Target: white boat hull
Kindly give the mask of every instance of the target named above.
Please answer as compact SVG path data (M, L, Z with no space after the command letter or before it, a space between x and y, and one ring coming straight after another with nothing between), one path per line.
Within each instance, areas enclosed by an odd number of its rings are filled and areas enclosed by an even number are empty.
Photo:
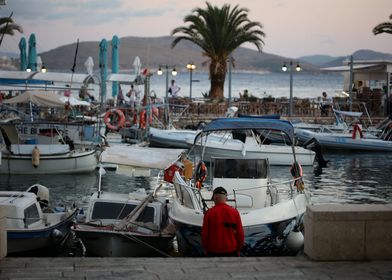
M13 155L6 153L2 153L2 163L0 166L0 174L60 174L79 173L90 172L96 169L97 164L97 160L94 149L89 151L81 152L71 152L65 155L47 156L41 156L39 165L35 168L32 163L32 157L29 155Z
M339 134L319 133L307 130L299 130L295 132L297 137L301 142L305 142L313 138L315 138L319 143L323 150L351 150L360 151L383 152L392 152L392 141L386 141L381 139L367 138L359 138L353 139L351 134Z

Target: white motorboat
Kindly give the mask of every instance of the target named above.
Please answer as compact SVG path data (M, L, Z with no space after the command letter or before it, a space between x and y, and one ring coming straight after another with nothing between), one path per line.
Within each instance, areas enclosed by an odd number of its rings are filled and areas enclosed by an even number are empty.
M162 129L154 128L150 127L148 138L150 147L176 148L184 149L188 149L187 138L193 138L197 135L198 131L194 130L190 130L166 129L168 130Z
M56 246L60 245L68 236L70 232L70 228L77 212L77 209L64 209L60 212L54 211L48 207L49 195L49 190L45 187L36 183L25 192L17 191L0 191L0 206L5 208L7 236L7 254L25 253L30 251L54 250Z
M3 140L3 147L1 148L2 158L2 163L0 166L0 174L56 174L77 173L90 172L96 169L97 163L96 153L95 149L82 148L72 149L69 144L33 144L23 141L19 136L15 124L1 123L0 128Z
M80 221L74 225L73 230L78 238L80 238L86 249L86 253L89 255L105 257L135 257L158 256L166 256L173 246L174 230L168 222L167 207L167 203L166 199L162 197L158 197L155 191L149 194L145 192L119 193L108 192L99 190L91 195L84 221Z
M233 133L234 139L230 133L225 133L220 136L216 133L203 137L197 136L195 139L187 138L187 142L196 155L201 155L201 160L210 161L214 157L254 158L268 158L269 165L290 165L294 162L292 154L294 149L296 154L296 158L299 163L304 166L313 165L316 153L314 151L298 146L292 146L290 142L284 136L278 133L273 133L269 130L264 129L258 131L252 130ZM251 120L259 120L256 118L247 118ZM280 121L271 119L271 121L279 122ZM280 141L275 140L280 136ZM274 142L269 139L275 139ZM247 119L243 117L239 119Z
M303 189L303 185L298 163L294 164L291 170L295 170L296 178L279 178L279 182L273 182L270 176L268 158L232 157L212 157L211 185L206 184L200 189L196 187L199 176L196 171L195 179L188 182L182 178L179 172L175 172L173 183L175 191L169 214L177 229L176 233L179 251L185 256L200 256L204 255L200 237L204 213L211 205L212 190L219 186L224 187L228 193L228 199L239 212L241 217L245 235L245 244L240 254L246 256L271 255L285 255L296 254L301 248L303 244L303 237L301 232L302 220L307 204L307 199ZM215 119L202 130L203 135L214 131L243 129L270 129L282 131L292 140L294 136L294 130L291 124L285 121L243 118ZM296 162L295 149L292 149L292 162Z
M317 141L320 146L324 151L329 150L359 151L376 152L392 152L392 141L384 140L385 139L363 136L355 136L355 134L349 133L337 133L322 131L324 132L317 132L309 130L303 129L296 129L296 136L299 140L301 142L305 143L313 139L317 140Z

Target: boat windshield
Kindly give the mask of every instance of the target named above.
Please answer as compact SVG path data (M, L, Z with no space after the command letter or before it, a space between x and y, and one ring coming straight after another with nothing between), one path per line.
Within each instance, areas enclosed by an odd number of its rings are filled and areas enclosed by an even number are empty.
M117 220L125 218L137 205L131 204L118 203L108 202L99 201L95 202L92 215L92 220L106 219ZM150 222L154 223L154 214L155 212L153 207L148 206L143 210L142 214L138 217L136 221L141 222Z
M214 178L255 178L259 179L262 178L267 178L268 172L268 164L266 159L219 159L215 158L214 161Z
M40 217L38 209L36 204L35 203L24 209L24 213L25 225L28 226L40 220Z

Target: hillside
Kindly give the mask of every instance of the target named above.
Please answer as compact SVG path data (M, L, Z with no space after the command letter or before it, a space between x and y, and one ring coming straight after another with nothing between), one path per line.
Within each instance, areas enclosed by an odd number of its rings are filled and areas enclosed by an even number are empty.
M125 70L134 68L132 65L134 57L139 56L144 67L156 68L160 65L175 65L178 70L186 70L186 63L191 62L196 64L198 70L208 70L206 66L202 66L203 62L207 61L207 58L202 56L200 48L189 42L181 42L172 50L170 46L172 41L172 37L167 36L165 37L144 38L142 37L127 37L121 38L119 53L120 59L120 69ZM256 71L281 71L282 64L289 59L275 55L264 53L260 53L254 50L244 48L240 48L234 53L235 65L235 69L239 70ZM67 71L71 69L73 63L73 59L76 47L76 43L72 43L40 54L43 62L48 69ZM93 57L94 65L94 69L98 71L99 61L99 42L80 42L78 51L76 72L85 72L84 63L89 56ZM305 71L318 71L319 68L305 62L301 65ZM110 70L111 64L111 50L110 41L108 41L108 65Z
M143 67L149 67L155 69L162 65L175 65L178 71L186 71L186 65L189 61L195 63L198 71L208 71L207 66L202 66L207 62L207 58L202 56L199 48L190 42L184 41L180 43L173 49L170 48L173 38L169 36L162 37L126 37L120 38L120 46L119 50L120 60L120 70L125 71L133 69L133 61L136 56L140 57ZM299 62L304 71L318 71L321 67L341 66L343 61L349 56L335 57L320 54L295 58L282 57L264 52L260 53L252 49L240 47L234 54L235 70L266 72L280 72L283 63L291 60L295 62ZM51 71L64 71L69 72L72 67L76 46L76 42L39 54L44 64ZM85 72L84 63L89 56L93 57L94 65L94 70L99 70L99 41L86 41L79 44L76 67L76 72ZM392 60L392 54L381 53L369 50L358 50L353 54L354 58L364 60L368 59L376 60L377 59ZM0 69L18 69L18 60L13 58L9 61L0 62ZM108 39L108 48L107 52L108 64L108 69L111 70L111 41ZM18 57L18 54L12 54L13 57ZM12 55L6 55L8 58Z

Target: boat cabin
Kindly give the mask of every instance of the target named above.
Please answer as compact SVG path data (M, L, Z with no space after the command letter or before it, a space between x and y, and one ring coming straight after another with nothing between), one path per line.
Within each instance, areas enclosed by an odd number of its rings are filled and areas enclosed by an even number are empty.
M95 192L92 196L90 200L87 212L86 222L98 222L102 225L109 225L118 223L121 220L125 218L146 198L147 194L130 193L128 196L125 194L120 193L102 192L101 193ZM149 202L142 212L136 220L137 223L148 224L151 229L153 224L153 229L159 230L163 228L167 219L167 213L166 202L155 200L153 202Z
M7 229L15 229L32 228L40 226L44 223L43 218L42 210L35 194L30 192L0 192L0 205L4 207L6 212L7 219L6 224Z
M212 185L214 190L217 187L222 186L228 191L228 200L235 200L235 206L239 208L247 208L262 207L265 203L267 195L267 187L269 180L269 168L268 159L228 158L212 158L213 165L212 172Z

